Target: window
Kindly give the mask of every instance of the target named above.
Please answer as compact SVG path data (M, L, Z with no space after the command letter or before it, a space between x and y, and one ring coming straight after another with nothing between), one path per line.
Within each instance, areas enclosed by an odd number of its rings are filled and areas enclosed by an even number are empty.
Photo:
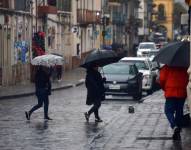
M48 30L48 47L52 49L56 48L55 47L55 27L53 26L51 27L49 27Z
M30 0L15 0L15 9L17 10L30 11Z
M165 8L164 4L160 4L158 7L158 20L165 20L166 19L166 15Z
M56 6L56 0L48 0L48 5Z
M57 0L57 7L59 10L71 12L71 0Z

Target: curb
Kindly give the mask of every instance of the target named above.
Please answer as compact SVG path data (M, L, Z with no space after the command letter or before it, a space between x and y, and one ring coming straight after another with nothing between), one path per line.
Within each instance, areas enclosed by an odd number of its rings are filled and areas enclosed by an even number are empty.
M0 100L5 99L12 99L17 98L30 96L35 95L35 92L30 92L28 93L15 94L13 95L0 96ZM52 91L62 90L67 89L74 87L79 86L85 83L83 82L86 80L82 79L80 80L75 84L70 84L64 85L66 86L52 88Z
M78 81L79 82L75 84L76 87L81 85L85 83L85 79L81 79Z

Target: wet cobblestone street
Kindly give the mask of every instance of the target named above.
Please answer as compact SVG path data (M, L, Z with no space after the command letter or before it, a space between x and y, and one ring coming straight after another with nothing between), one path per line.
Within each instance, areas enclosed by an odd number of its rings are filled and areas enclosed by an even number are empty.
M190 140L191 130L189 129L184 130L182 134L182 143L173 143L171 136L171 130L165 117L163 111L163 107L164 99L161 91L157 91L152 95L144 97L144 101L140 103L131 100L108 100L104 101L100 110L100 115L104 121L103 123L96 124L92 115L89 123L86 123L83 113L89 109L89 107L85 105L85 100L86 90L83 85L81 86L65 90L55 91L50 97L50 116L55 120L49 121L44 121L43 116L43 108L33 114L30 122L26 121L24 111L30 109L36 102L36 97L33 96L9 100L0 100L0 149L3 150L127 150L187 150L191 150ZM128 113L128 109L129 105L133 105L135 108L135 113Z

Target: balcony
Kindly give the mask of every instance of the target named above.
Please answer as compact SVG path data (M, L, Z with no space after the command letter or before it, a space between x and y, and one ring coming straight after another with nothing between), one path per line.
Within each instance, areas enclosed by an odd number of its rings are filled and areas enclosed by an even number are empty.
M57 14L57 8L54 6L49 5L46 5L42 6L38 6L38 15L41 16L42 16L46 14Z
M82 26L87 26L89 24L94 24L92 23L96 24L99 24L100 22L101 16L101 12L99 11L94 11L86 9L78 9L77 12L77 20L78 24L80 24Z
M9 8L9 1L7 0L0 0L0 7L5 8Z
M121 4L121 0L108 0L108 4L111 6L120 6Z

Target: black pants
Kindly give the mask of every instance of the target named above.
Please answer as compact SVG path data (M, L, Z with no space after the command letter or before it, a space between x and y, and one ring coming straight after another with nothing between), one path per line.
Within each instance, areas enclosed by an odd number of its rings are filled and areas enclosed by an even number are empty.
M100 100L96 100L98 101L95 101L93 105L89 111L88 112L89 116L90 115L94 112L95 118L98 119L99 119L99 112L98 112L101 105L101 101Z
M48 111L49 101L48 94L41 93L43 94L37 94L38 102L38 104L33 107L32 108L29 112L29 116L30 115L36 110L43 106L44 103L44 118L47 118L48 116Z

